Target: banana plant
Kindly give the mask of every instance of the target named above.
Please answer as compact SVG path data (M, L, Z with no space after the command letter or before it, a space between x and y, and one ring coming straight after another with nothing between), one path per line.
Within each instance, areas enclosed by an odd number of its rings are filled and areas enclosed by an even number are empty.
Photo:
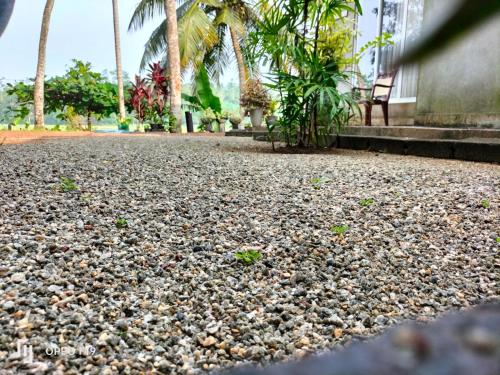
M210 108L214 113L219 114L222 112L222 108L220 98L213 93L209 77L205 67L201 65L196 75L194 81L194 89L192 95L182 94L182 96L188 108L194 111L202 111Z

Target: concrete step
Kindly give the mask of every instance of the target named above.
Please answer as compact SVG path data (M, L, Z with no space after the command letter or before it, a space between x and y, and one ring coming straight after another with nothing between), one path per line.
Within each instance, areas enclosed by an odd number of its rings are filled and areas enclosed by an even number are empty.
M388 127L384 126L373 126L369 127L365 126L348 126L342 134L346 135L379 136L386 137L403 137L421 139L441 139L456 140L470 138L500 138L500 129L468 128L447 128L429 127L407 126L392 126Z
M344 133L338 136L338 143L335 135L331 135L330 144L337 144L339 148L373 151L387 153L462 160L500 163L500 130L490 129L468 129L464 128L458 129L429 128L419 127L377 127L353 126L346 129ZM238 133L226 132L226 136L250 136L259 141L268 141L268 134L264 131L253 132L247 131L235 131ZM279 134L275 133L275 139L279 139Z
M491 162L500 163L500 139L496 138L486 138L448 139L424 139L401 137L388 137L357 135L340 135L338 142L338 147L341 148L382 152L397 154L463 160L483 162Z

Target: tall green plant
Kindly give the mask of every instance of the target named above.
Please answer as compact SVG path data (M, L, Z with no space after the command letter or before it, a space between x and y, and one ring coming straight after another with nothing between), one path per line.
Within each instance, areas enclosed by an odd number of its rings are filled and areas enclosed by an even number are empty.
M360 1L340 0L277 0L259 2L260 7L266 10L256 24L256 31L250 34L247 52L248 59L255 65L269 62L271 69L270 77L272 82L269 86L278 92L280 97L282 115L278 125L288 145L309 146L328 146L330 133L341 131L357 108L356 101L349 89L351 74L345 70L344 51L347 38L343 38L343 43L339 44L338 40L332 40L331 35L348 21L344 12L361 13ZM332 48L340 48L340 53L331 53Z

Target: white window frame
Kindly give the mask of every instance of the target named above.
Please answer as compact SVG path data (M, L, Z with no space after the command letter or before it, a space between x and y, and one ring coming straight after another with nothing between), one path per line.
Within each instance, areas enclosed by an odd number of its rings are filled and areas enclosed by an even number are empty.
M397 81L397 86L393 90L396 97L389 100L390 103L412 103L416 102L416 97L401 97L402 87L402 81L400 78L405 67L406 66L400 66L398 73L399 78ZM401 47L403 51L405 48L407 27L408 17L408 0L403 0L404 10L403 21L402 36ZM384 0L379 0L379 11L377 17L377 35L380 36L382 35L383 25L383 14ZM377 47L375 54L375 67L374 71L375 75L375 79L379 73L380 47Z

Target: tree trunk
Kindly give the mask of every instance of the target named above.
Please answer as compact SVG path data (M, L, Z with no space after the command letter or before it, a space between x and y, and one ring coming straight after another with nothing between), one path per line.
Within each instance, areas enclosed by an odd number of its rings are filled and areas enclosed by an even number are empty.
M170 80L170 109L173 115L176 119L176 132L181 133L182 129L181 94L182 87L181 78L180 55L179 48L177 22L176 7L176 0L165 0L164 4L167 23L167 33L166 31L167 49L168 69Z
M34 94L35 127L39 129L44 127L44 92L45 72L46 48L51 15L55 0L47 0L46 3L43 15L40 35L39 44L38 60L35 83Z
M237 63L239 77L240 101L244 92L246 83L248 77L247 70L244 60L238 36L233 28L229 28L233 47ZM243 120L245 113L245 109L240 105L240 116Z
M123 73L122 70L121 47L120 26L119 19L119 15L118 0L112 0L113 10L114 29L115 47L116 64L117 80L118 88L119 110L119 115L120 121L125 120L126 116L124 98Z
M90 112L88 112L87 117L87 129L88 131L92 131L92 113Z

